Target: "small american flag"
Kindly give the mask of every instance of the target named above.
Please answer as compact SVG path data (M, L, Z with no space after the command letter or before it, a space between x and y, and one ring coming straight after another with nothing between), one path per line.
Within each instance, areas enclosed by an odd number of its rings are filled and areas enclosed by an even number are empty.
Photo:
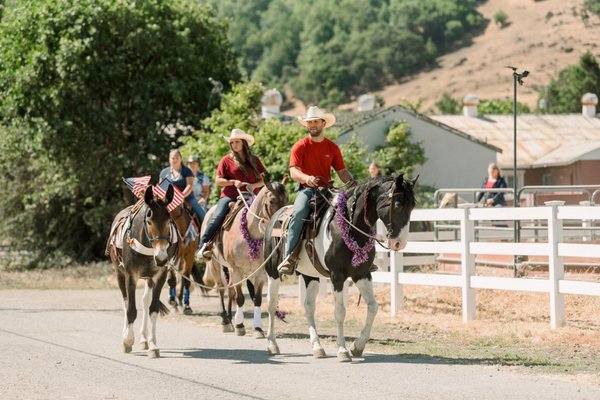
M170 184L173 186L174 192L173 200L169 204L167 207L167 211L171 212L181 204L183 203L184 199L183 193L175 186L171 184L173 183L167 178L166 178L158 184L156 187L155 185L154 190L157 196L165 197L167 189Z
M122 178L125 183L126 183L128 187L138 199L143 197L146 189L150 181L151 177L149 174L148 176L138 177Z

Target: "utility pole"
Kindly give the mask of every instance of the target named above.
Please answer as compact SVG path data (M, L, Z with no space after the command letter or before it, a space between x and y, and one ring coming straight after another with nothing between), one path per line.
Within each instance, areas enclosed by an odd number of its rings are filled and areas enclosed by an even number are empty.
M513 71L513 91L514 89L513 108L514 129L513 134L513 207L519 207L518 189L517 168L517 83L523 86L523 79L529 75L529 72L525 70L519 73L517 68L512 66L506 66ZM516 243L520 242L520 225L518 220L514 220L514 242ZM516 255L514 261L513 271L515 277L517 274L517 266L520 261L520 256Z

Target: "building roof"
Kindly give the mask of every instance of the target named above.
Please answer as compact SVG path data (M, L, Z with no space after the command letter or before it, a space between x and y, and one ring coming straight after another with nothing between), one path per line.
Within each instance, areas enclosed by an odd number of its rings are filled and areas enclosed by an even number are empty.
M335 113L336 119L336 123L334 127L340 130L341 135L354 131L365 124L375 119L384 118L388 115L399 111L408 114L425 122L436 126L458 136L489 148L497 152L502 152L503 148L491 143L481 140L475 136L458 128L414 111L412 109L399 105L395 105L390 107L375 109L368 111L362 111L340 112Z
M519 168L529 168L568 165L582 158L587 154L600 148L600 118L592 117L586 117L580 114L554 115L535 115L519 115L517 121L517 163ZM500 166L506 168L512 166L514 157L513 142L514 128L512 115L491 115L476 117L471 117L459 115L441 115L430 117L439 122L453 127L483 141L499 147L503 150L497 157L497 161Z

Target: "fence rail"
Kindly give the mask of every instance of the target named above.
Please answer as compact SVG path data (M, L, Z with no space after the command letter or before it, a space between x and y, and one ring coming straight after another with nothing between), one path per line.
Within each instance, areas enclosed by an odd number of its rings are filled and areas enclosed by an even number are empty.
M600 219L600 207L582 206L560 206L555 204L543 207L496 208L492 209L473 208L455 209L415 209L411 216L411 221L452 221L459 226L460 235L458 240L442 242L433 240L409 241L405 249L400 252L390 252L390 272L373 272L373 281L390 285L390 315L395 316L402 307L403 295L403 284L457 287L462 289L462 316L465 323L476 318L476 289L488 289L550 293L549 311L552 330L565 324L565 294L574 294L600 296L600 283L564 279L564 257L577 257L600 258L600 244L565 243L564 238L563 220L572 220L587 221ZM515 278L480 276L475 275L475 254L548 256L549 274L548 279ZM475 222L500 220L507 221L537 220L541 222L539 229L547 232L544 243L517 243L485 242L477 240ZM460 253L461 275L436 273L408 273L403 271L406 264L403 253L429 254L434 253ZM376 251L383 252L387 251L379 247Z

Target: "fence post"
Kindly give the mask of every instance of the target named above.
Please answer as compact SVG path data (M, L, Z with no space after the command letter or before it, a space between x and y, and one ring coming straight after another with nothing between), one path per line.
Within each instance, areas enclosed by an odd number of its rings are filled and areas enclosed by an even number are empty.
M403 285L399 284L398 277L398 273L403 271L403 253L395 251L390 251L390 272L391 276L390 283L390 313L392 318L396 316L398 311L403 307Z
M564 294L559 293L559 280L564 279L564 268L563 259L558 254L558 245L563 239L563 222L558 218L557 214L559 205L563 205L565 201L549 201L544 204L549 205L548 230L548 246L550 247L549 256L549 274L550 296L550 309L551 329L555 329L565 324L565 307Z
M469 214L470 210L464 207L460 222L461 230L461 255L462 295L462 308L463 322L466 323L476 318L476 290L471 288L470 277L475 275L475 260L470 251L470 243L474 241L474 221L469 219Z

